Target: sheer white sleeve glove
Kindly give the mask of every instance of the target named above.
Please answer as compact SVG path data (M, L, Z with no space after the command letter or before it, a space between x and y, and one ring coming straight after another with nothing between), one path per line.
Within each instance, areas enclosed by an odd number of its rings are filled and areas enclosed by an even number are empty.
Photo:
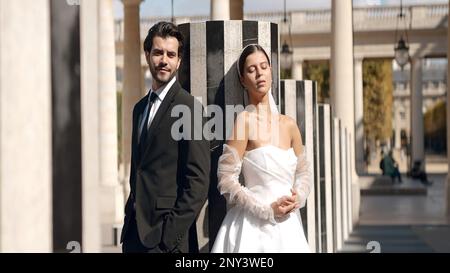
M276 223L273 210L270 204L265 205L260 202L254 197L252 192L247 188L239 183L239 175L241 171L242 162L235 148L234 148L224 143L223 149L223 153L220 157L218 163L218 187L219 191L226 199L228 203L236 205L248 211L253 215L261 219L267 220L274 224Z
M303 146L303 150L297 159L297 163L295 177L294 187L297 192L298 197L298 201L300 205L300 208L304 207L306 203L307 198L310 192L313 187L313 180L311 168L311 162L307 161L306 154L306 148L307 147Z

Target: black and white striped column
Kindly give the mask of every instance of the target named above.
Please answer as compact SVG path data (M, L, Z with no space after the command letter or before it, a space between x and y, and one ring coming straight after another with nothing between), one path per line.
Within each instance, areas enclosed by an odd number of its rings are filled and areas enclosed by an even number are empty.
M82 168L81 87L80 73L74 73L75 69L80 66L80 6L69 7L66 3L59 1L52 1L50 6L51 14L52 68L52 162L52 175L53 179L52 192L53 196L52 203L52 226L53 252L64 252L68 243L72 241L82 243L82 227L83 221L82 208ZM67 56L71 56L68 60Z
M236 68L236 62L243 48L248 44L257 43L265 49L271 59L273 84L272 92L277 105L279 96L279 85L278 28L277 24L266 22L232 20L234 21L210 21L199 23L182 24L179 26L185 38L185 49L178 77L183 87L196 97L201 97L204 105L217 104L222 105L244 105L246 101L244 89L240 84Z
M224 198L220 195L217 189L217 161L222 152L222 144L231 131L234 119L229 120L225 118L227 114L225 106L247 106L248 99L237 74L236 62L244 46L253 43L258 43L265 49L271 59L273 83L272 90L277 105L279 100L279 62L278 52L279 48L278 25L270 22L246 21L211 21L196 23L181 24L179 27L185 38L185 49L183 53L182 62L179 70L178 77L184 89L188 90L191 94L201 100L204 106L211 105L219 105L225 112L223 119L224 128L214 128L221 131L221 137L213 139L211 143L211 165L210 188L208 205L204 207L197 223L197 230L201 252L207 252L212 245L226 212L226 206ZM207 245L209 239L209 248Z
M318 206L317 197L316 193L319 179L318 172L319 168L318 163L317 144L317 121L316 117L317 113L316 83L311 81L282 80L280 83L280 103L281 113L287 115L296 120L302 135L302 139L303 143L306 147L307 159L312 165L311 171L313 172L314 181L314 185L307 200L306 208L301 210L301 214L304 230L308 240L312 252L320 251L319 244L320 246L320 210Z
M347 206L348 213L347 211L348 217L347 216L348 225L347 223L348 229L348 234L350 234L353 230L353 208L354 210L353 203L353 181L352 170L354 170L353 161L354 156L352 154L353 151L352 146L353 144L351 131L346 128L346 146L347 150L346 154L347 160L347 192L348 208Z
M340 130L340 120L337 118L333 118L332 137L332 151L333 173L333 201L334 211L333 215L334 231L334 251L336 252L342 248L343 244L343 204L341 180L341 150L340 141L341 137Z
M348 171L347 164L348 166L347 157L347 140L346 142L347 136L347 131L345 127L344 128L341 123L340 132L340 136L341 154L340 152L341 160L341 182L342 204L342 209L343 231L343 240L348 239L349 232L348 221L349 214L348 213L348 208L349 204L348 199Z
M320 152L319 156L320 160L320 189L321 211L322 250L323 253L331 253L334 251L333 246L333 239L334 235L333 228L333 210L332 181L331 136L331 120L330 105L326 104L318 104L318 118L319 126L318 130L319 136L319 148Z

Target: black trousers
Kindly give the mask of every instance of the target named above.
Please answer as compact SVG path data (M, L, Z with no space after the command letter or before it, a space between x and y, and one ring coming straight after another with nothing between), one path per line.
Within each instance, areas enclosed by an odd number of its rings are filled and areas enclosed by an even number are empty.
M130 221L127 232L123 240L122 248L122 252L125 253L146 253L148 250L148 248L144 246L140 240L137 229L137 225L134 216Z
M142 243L139 237L136 220L133 214L131 221L130 219L130 221L128 229L126 234L123 240L122 248L122 252L125 253L163 253L163 252L158 246L152 249L148 248L144 245Z
M122 253L165 253L169 251L163 251L158 245L154 248L149 248L144 245L141 241L139 237L135 215L135 211L131 216L130 222L122 244ZM199 249L197 239L196 224L195 226L195 222L190 228L189 233L190 234L189 239L188 245L190 253L199 253ZM180 252L177 247L171 252L176 253Z

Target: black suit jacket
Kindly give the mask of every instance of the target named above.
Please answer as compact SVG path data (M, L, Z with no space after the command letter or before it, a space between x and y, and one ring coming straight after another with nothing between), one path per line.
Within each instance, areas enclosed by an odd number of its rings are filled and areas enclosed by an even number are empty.
M175 251L188 252L189 228L193 225L207 197L209 184L210 158L209 142L201 134L205 119L196 115L201 119L194 123L194 109L202 111L202 105L180 86L179 82L175 81L162 102L150 126L147 137L147 145L144 152L138 150L138 127L148 100L148 94L135 105L133 112L132 152L130 179L131 192L125 207L125 219L121 238L123 242L130 221L133 216L133 203L135 203L135 214L138 231L141 242L148 248L154 248L162 245L168 251ZM191 128L182 127L180 131L191 139L184 138L179 141L172 136L172 125L176 124L175 128L179 128L180 118L171 116L172 110L177 106L189 111ZM200 132L201 140L194 140L194 136L198 137Z

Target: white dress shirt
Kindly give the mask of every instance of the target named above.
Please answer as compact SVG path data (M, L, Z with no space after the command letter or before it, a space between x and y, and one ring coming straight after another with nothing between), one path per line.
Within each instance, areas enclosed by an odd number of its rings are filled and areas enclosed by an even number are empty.
M158 89L156 91L150 90L148 94L148 101L149 99L150 101L150 96L152 92L156 93L156 98L152 105L147 125L147 129L150 127L151 123L155 116L162 102L170 89L176 80L176 77L173 77L167 84L162 86ZM149 103L149 101L148 102L141 117L139 123L139 140L143 129L144 124L143 124L148 113Z

